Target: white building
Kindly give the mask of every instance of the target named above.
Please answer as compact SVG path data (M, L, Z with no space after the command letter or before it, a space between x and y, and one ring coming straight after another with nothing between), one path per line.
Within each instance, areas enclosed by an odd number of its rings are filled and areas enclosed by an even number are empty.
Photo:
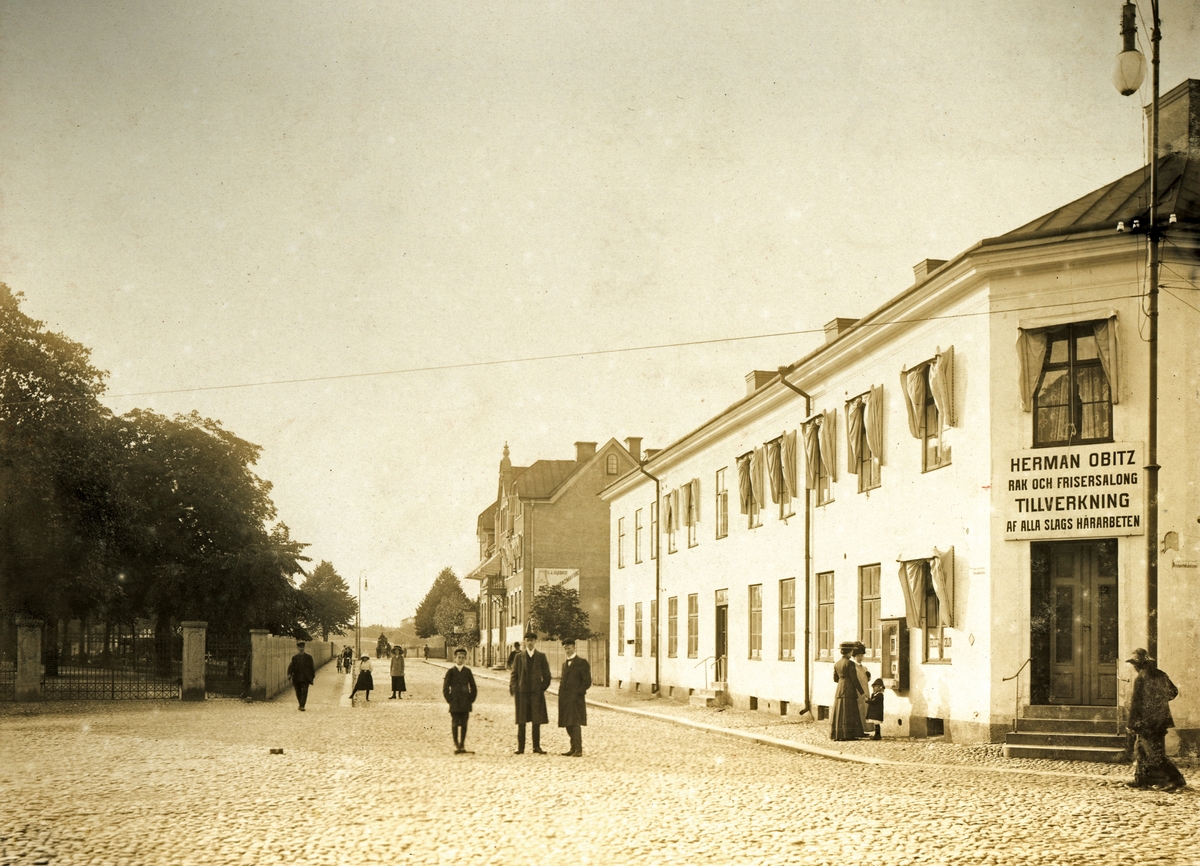
M916 267L916 283L862 319L830 322L825 345L779 373L751 373L746 397L617 481L602 494L611 504L611 672L619 684L678 696L706 690L723 691L736 703L789 714L809 710L820 717L833 700L832 666L839 641L862 640L871 674L888 679L886 730L895 735L945 732L953 741L1002 741L1018 717L1058 720L1056 747L1100 745L1065 735L1093 723L1115 735L1133 670L1124 664L1134 648L1151 644L1182 692L1172 706L1181 748L1193 753L1200 744L1200 491L1200 443L1188 434L1200 425L1200 233L1200 81L1188 81L1162 99L1163 157L1160 168L1162 255L1157 418L1160 473L1156 642L1148 600L1147 471L1149 353L1146 335L1148 173L1138 171L1006 235L982 241L948 262L927 259Z

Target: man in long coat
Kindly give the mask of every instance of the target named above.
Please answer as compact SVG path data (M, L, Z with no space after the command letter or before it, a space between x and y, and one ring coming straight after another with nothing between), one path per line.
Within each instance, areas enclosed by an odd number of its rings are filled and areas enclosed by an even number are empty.
M477 686L471 670L465 666L467 651L461 647L454 651L454 666L447 669L443 684L443 696L448 703L452 721L452 732L455 744L455 754L470 754L464 749L470 711L477 696Z
M305 707L309 688L315 678L315 669L313 658L305 652L305 641L296 641L297 652L292 658L287 669L287 676L291 679L298 702L300 711L305 711Z
M591 684L590 666L588 661L576 655L576 643L574 639L564 639L562 643L566 656L561 672L558 696L558 726L566 728L571 746L564 756L582 757L581 726L586 726L587 720L585 695Z
M1186 786L1186 781L1176 766L1165 754L1165 736L1167 729L1174 726L1168 703L1178 695L1177 689L1166 673L1159 670L1154 659L1149 656L1147 650L1138 648L1127 662L1135 668L1137 674L1134 680L1127 727L1137 735L1135 750L1134 778L1127 786L1134 788L1156 788L1171 791Z
M532 724L532 745L534 754L545 754L540 745L540 725L548 723L548 713L544 693L551 683L551 677L547 656L535 648L537 638L535 633L530 632L525 635L524 648L514 660L510 677L510 693L515 699L515 719L518 730L518 744L515 754L524 754L526 739L525 725Z

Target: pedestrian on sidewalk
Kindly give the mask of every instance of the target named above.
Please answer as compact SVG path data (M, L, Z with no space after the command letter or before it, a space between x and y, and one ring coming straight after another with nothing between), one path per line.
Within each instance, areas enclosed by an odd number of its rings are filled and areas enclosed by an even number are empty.
M287 675L291 680L298 702L298 711L305 711L308 691L315 678L315 669L313 658L305 652L305 641L296 641L297 652L291 659L287 669Z
M394 646L392 650L392 656L390 664L390 670L392 694L389 699L402 699L402 693L406 690L405 677L405 655L402 646Z
M353 648L348 645L344 647L342 655L343 668L344 672L348 674L352 673L353 665Z
M588 661L576 655L576 641L570 637L561 642L566 655L561 672L558 699L558 726L566 728L569 738L570 748L563 756L582 757L581 727L587 724L586 702L585 695L591 684L590 666Z
M366 701L369 702L370 693L373 689L373 678L370 657L367 655L362 655L360 660L359 673L358 678L355 684L350 697L351 701L353 701L358 691L365 691L366 695Z
M867 720L869 697L871 690L871 680L870 673L864 663L866 648L862 642L856 642L855 649L852 654L860 684L860 690L857 697L863 729L865 734L870 727Z
M874 735L872 739L881 740L881 730L884 718L884 683L882 678L876 678L872 685L872 694L868 703L867 722L874 725Z
M449 706L449 710L452 720L452 733L455 745L455 754L474 754L465 750L465 739L467 732L469 716L478 693L473 673L465 664L467 654L465 649L457 648L454 652L454 666L447 670L443 683L443 695Z
M510 672L512 670L513 664L516 658L521 652L521 642L514 642L507 658L506 667Z
M548 713L544 693L551 683L551 677L547 656L536 649L537 634L528 631L524 641L525 648L515 657L510 677L510 694L515 698L515 720L518 730L518 744L515 754L524 754L526 742L526 724L532 724L532 751L536 754L545 754L540 745L540 725L548 723Z
M1165 736L1167 729L1174 726L1168 703L1178 695L1177 689L1165 672L1161 671L1144 648L1134 650L1134 656L1126 661L1138 672L1134 680L1127 727L1136 734L1134 779L1126 785L1138 789L1153 788L1161 790L1172 791L1186 786L1186 781L1177 767L1165 754Z
M862 690L855 665L851 657L857 646L856 641L842 642L839 646L841 657L834 665L833 676L837 686L831 716L831 739L839 741L861 739L865 737L862 721L862 716L858 704L858 696Z

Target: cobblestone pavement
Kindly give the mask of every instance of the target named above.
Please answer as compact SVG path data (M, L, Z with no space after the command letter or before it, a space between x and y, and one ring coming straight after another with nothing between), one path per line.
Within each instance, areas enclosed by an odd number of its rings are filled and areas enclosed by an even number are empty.
M927 743L856 743L908 763L861 764L799 753L630 713L598 708L590 710L582 760L558 756L567 746L563 730L543 728L547 756L510 754L516 741L506 686L477 672L481 693L467 739L474 756L454 756L441 685L442 667L417 660L406 671L412 693L397 702L378 689L369 704L349 705L347 678L327 666L318 675L306 713L298 713L290 693L265 704L216 699L203 704L148 702L11 705L0 708L0 864L356 864L360 863L549 864L801 863L806 864L1200 864L1196 793L1134 792L1122 786L1130 771L1056 762L1015 772L949 759L956 747ZM648 702L600 688L596 697L751 732L765 724L778 739L822 741L818 726Z

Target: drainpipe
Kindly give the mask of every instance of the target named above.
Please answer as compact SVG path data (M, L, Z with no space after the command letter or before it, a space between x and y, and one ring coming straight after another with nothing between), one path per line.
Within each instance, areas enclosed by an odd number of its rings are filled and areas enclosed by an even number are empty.
M812 714L811 695L811 681L810 668L811 658L808 654L811 643L811 599L812 571L812 513L810 492L806 488L805 493L804 518L805 534L804 572L805 576L804 587L805 612L804 617L804 644L803 648L804 658L804 712ZM811 396L788 380L787 376L794 370L794 366L778 368L779 382L805 399L805 418L811 414Z
M661 536L661 522L662 516L659 512L657 530L654 537L655 567L655 620L652 625L654 632L653 641L657 649L654 656L655 664L654 693L658 693L660 689L660 661L662 648L660 639L659 622L661 615L661 571L662 561L660 540ZM661 501L660 484L660 479L648 472L645 468L646 458L638 462L638 468L640 472L655 483L656 496L654 508L658 509Z

